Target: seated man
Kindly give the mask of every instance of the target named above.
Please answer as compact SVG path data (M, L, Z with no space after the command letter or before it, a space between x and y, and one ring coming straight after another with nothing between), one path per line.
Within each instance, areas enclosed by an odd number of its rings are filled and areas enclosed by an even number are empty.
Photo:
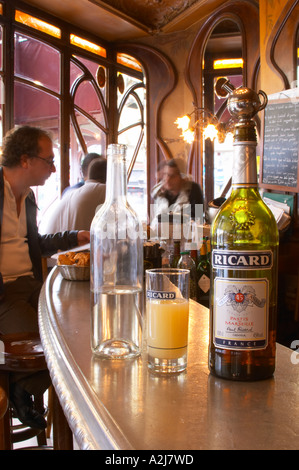
M62 198L66 194L71 190L77 189L81 187L85 184L86 180L88 177L88 169L91 162L96 159L102 157L97 153L92 152L87 154L86 154L82 161L81 165L81 169L82 179L77 183L71 186L66 187L62 193Z
M37 311L39 294L43 282L41 257L51 255L59 250L68 250L72 248L89 242L90 234L86 231L73 231L41 236L38 232L36 221L36 214L37 208L33 192L29 186L43 185L52 172L55 172L53 148L51 137L46 131L34 127L24 126L15 129L6 136L1 160L0 175L0 275L1 282L0 315L0 334L6 334L24 332L39 332ZM42 371L35 374L25 374L12 373L10 380L10 401L20 421L31 427L42 429L47 426L45 420L33 407L31 396L45 391L50 386L50 379L48 371Z
M97 208L105 202L106 182L106 174L107 162L105 158L99 157L91 162L89 166L88 175L84 185L74 191L68 191L55 206L52 211L42 230L46 233L53 233L68 230L78 230L79 228L85 230L90 230L90 226Z

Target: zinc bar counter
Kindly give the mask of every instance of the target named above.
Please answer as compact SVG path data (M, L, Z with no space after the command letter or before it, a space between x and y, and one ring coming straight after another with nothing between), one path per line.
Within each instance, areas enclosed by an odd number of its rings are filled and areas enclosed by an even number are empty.
M299 356L290 349L277 344L277 364L274 378L256 382L233 382L217 378L209 374L208 366L209 310L190 300L189 347L187 371L175 376L162 377L149 372L144 355L136 359L124 362L98 359L92 356L90 345L90 301L89 282L64 280L56 267L50 273L41 293L39 307L39 320L41 337L52 381L70 427L80 449L93 450L101 449L114 450L166 450L299 449Z

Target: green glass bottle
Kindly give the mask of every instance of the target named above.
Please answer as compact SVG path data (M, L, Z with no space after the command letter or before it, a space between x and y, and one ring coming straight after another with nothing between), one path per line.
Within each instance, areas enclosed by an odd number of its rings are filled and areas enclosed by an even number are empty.
M187 269L190 271L189 282L190 289L189 292L189 298L195 301L197 301L198 298L197 293L197 277L196 266L195 262L192 258L189 250L187 250L180 253L180 257L177 264L177 268L182 269Z
M234 139L234 162L231 195L221 207L215 218L211 229L212 267L212 275L210 305L210 326L209 367L211 373L223 378L235 380L256 380L272 377L275 368L276 328L278 244L279 239L276 221L270 210L263 201L258 191L256 164L256 135L253 120L241 118L235 128ZM249 89L242 88L238 99L242 99ZM238 94L234 91L234 100Z
M178 240L174 240L173 245L173 251L170 263L170 265L172 268L176 268L179 260L180 258L180 241Z

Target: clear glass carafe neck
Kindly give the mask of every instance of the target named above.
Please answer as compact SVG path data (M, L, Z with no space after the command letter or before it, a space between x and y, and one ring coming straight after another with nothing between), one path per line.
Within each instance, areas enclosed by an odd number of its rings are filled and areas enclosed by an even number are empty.
M125 203L127 195L127 183L126 160L126 146L119 144L112 144L108 146L107 159L107 169L106 192L106 202L111 202L116 201L120 202L123 200Z

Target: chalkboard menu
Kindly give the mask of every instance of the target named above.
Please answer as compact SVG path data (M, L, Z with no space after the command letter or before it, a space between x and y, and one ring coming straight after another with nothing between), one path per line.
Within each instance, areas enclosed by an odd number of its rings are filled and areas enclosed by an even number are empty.
M273 100L269 101L263 113L262 120L262 127L263 149L261 161L260 180L260 186L271 189L294 192L299 192L299 169L298 160L299 138L299 101L294 99L289 99L285 100Z

